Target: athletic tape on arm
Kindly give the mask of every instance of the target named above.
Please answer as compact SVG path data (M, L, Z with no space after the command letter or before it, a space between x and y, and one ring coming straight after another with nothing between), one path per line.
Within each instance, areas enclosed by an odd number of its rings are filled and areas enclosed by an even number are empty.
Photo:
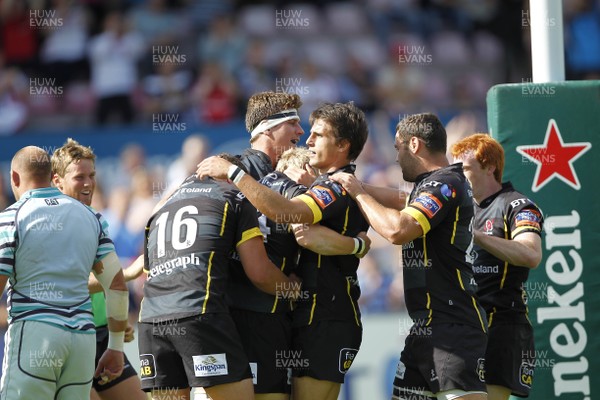
M93 272L104 289L106 296L107 316L119 321L127 320L128 316L128 291L116 290L110 289L113 280L119 271L122 271L121 265L115 252L111 252L101 260L103 267L102 273Z

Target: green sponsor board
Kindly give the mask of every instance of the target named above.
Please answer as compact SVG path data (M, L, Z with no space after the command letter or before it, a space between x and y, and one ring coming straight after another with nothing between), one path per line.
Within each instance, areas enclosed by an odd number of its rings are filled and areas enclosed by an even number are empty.
M529 316L535 330L536 356L534 377L526 366L522 367L521 380L526 381L533 380L530 398L538 400L559 399L600 399L600 383L595 375L600 369L600 322L600 203L600 81L574 81L568 82L537 84L530 83L497 85L488 92L487 99L490 134L504 146L506 157L504 180L511 180L515 187L535 201L542 210L545 218L543 238L543 259L538 268L532 271L525 287L528 296Z

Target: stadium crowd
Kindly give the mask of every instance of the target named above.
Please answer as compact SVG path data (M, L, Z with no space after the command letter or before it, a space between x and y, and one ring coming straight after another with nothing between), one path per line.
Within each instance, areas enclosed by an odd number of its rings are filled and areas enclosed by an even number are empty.
M0 0L0 135L23 134L42 127L57 130L109 124L149 125L156 114L169 114L205 127L242 119L247 98L264 89L298 94L303 97L302 120L322 101L353 101L368 114L373 133L358 161L358 177L372 184L398 186L402 180L394 166L394 152L386 145L393 125L406 114L432 109L446 122L450 144L466 133L485 130L485 93L494 83L527 81L529 16L527 1L467 1L409 0L398 2L387 0L255 3L230 1L152 0L144 1ZM164 190L178 184L211 150L210 140L199 135L185 144L181 157L170 166L150 167L146 162L143 147L136 143L123 147L112 180L103 180L101 169L94 202L110 222L118 253L125 261L139 254L145 221ZM599 1L571 0L564 2L568 74L571 79L592 79L600 72L600 44ZM399 269L386 243L375 235L372 248L360 270L363 292L361 301L364 312L400 310L404 307ZM0 209L12 202L6 170L0 176ZM132 311L136 312L142 280L133 288Z

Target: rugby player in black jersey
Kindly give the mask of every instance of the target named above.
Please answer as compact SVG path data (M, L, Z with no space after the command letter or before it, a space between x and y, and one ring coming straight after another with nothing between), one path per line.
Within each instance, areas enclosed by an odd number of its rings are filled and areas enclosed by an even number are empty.
M358 204L372 227L391 242L402 246L403 275L406 306L413 323L399 361L394 382L392 399L462 399L477 400L486 398L483 368L487 339L485 313L476 298L476 284L472 273L473 221L473 203L471 189L463 173L461 164L449 165L446 155L446 131L436 115L427 113L408 116L398 123L396 128L395 147L398 152L398 160L405 181L415 183L406 206L401 211L384 205L369 193L355 177L349 174L337 174L331 178L341 183Z
M521 397L528 397L534 375L535 353L533 330L528 316L526 284L530 270L537 267L542 257L542 244L541 235L543 220L541 211L529 198L515 190L510 182L502 183L504 163L504 151L501 145L487 134L474 134L459 141L451 148L455 161L462 162L465 175L471 184L475 201L474 240L475 258L473 264L473 270L478 286L478 297L487 314L489 335L485 368L485 376L489 400L508 400L511 394Z
M354 255L338 256L324 256L303 248L298 266L298 275L303 281L303 290L307 295L304 301L299 301L293 313L294 332L293 347L305 362L302 367L293 371L294 378L292 388L294 400L336 400L341 384L357 353L362 339L362 329L357 301L360 294L356 273L359 261ZM369 227L356 204L340 186L329 180L329 175L337 171L354 172L353 162L361 152L368 135L368 128L364 114L351 103L343 104L323 104L313 112L310 117L311 131L307 144L311 152L310 165L322 173L305 193L290 200L262 185L231 164L221 159L209 158L200 164L197 172L199 177L210 176L222 179L228 178L234 182L258 210L274 221L287 219L302 224L321 224L347 236L355 236Z
M203 387L213 400L254 399L250 367L235 326L229 314L225 298L229 275L231 253L236 251L247 275L257 287L272 294L284 291L280 288L294 288L289 278L268 259L258 225L256 211L231 184L207 179L201 181L191 176L171 195L160 209L153 214L146 228L145 268L148 275L140 310L139 343L142 383L143 389L152 391L153 399L190 398L190 387ZM240 164L233 156L230 161Z
M251 366L256 399L281 400L288 399L291 388L291 372L293 367L301 368L305 362L292 348L292 337L291 304L290 299L280 295L273 296L259 290L249 281L239 263L234 262L231 271L231 283L228 290L228 300L231 315L236 325ZM292 219L271 220L259 213L259 225L264 237L265 247L270 260L287 275L295 271L300 249L299 244L322 255L353 254L355 247L354 238L341 235L330 229L316 225L295 224ZM306 170L305 166L309 163L311 151L302 147L294 147L283 153L277 164L277 169L261 178L260 183L289 199L305 193L308 188L291 180L284 172L293 166L300 170ZM358 234L368 245L370 241L365 233ZM358 257L364 256L368 246L362 246L363 252Z
M239 263L234 260L232 267L231 284L227 294L231 315L237 327L251 365L256 400L288 400L291 388L289 375L293 366L301 366L304 361L291 349L291 319L289 315L290 303L259 291L249 281ZM249 97L246 114L246 127L250 135L251 148L244 151L239 157L252 177L289 199L305 192L316 177L315 172L301 160L303 151L294 152L295 147L304 131L300 125L298 111L302 104L300 97L296 94L273 92L261 92ZM295 220L282 218L275 222L261 214L259 220L269 258L288 275L295 269L299 248L293 233L304 247L323 255L351 254L361 249L360 257L368 251L370 241L364 232L357 234L365 243L357 249L354 238L343 236L330 229L320 225L300 226L304 229L289 230ZM289 151L285 165L281 162L281 157ZM291 179L283 173L283 169L295 178ZM276 163L280 171L274 171Z

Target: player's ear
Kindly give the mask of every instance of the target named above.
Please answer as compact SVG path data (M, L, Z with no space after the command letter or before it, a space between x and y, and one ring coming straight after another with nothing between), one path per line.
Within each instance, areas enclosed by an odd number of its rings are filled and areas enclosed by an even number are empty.
M21 186L20 185L20 177L19 173L11 169L10 174L11 172L11 178L12 186L17 187Z
M409 147L410 151L414 154L418 152L420 148L420 147L424 145L416 136L412 136L409 140Z
M52 176L52 181L55 186L56 187L60 190L62 191L62 180L60 176L56 173L55 172Z
M338 150L340 152L348 151L349 153L350 145L350 141L346 139L342 139L337 142Z

